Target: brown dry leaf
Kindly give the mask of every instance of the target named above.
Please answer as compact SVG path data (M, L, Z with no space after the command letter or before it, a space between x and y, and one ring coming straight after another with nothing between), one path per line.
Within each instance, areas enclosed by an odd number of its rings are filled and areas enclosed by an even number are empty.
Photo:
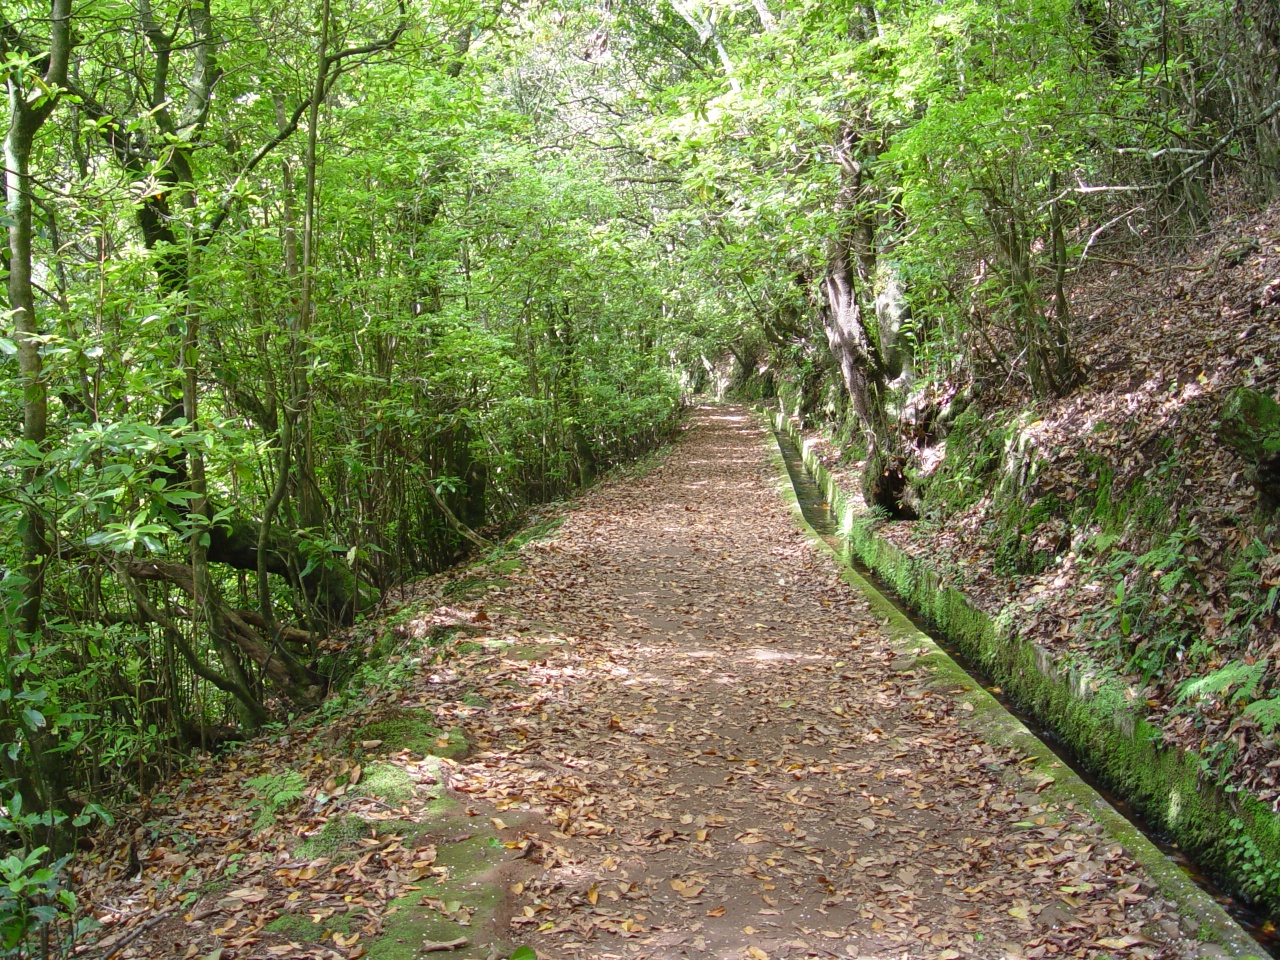
M1100 938L1093 942L1097 945L1109 949L1126 949L1135 946L1153 942L1146 937L1139 935L1128 935L1120 938Z

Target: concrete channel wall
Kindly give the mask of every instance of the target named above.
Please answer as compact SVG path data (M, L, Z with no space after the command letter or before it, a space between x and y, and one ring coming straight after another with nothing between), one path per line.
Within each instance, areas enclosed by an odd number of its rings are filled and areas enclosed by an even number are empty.
M855 507L786 415L771 413L774 430L794 442L810 475L825 496L836 522L845 561L854 556L904 601L911 610L998 684L1009 698L1074 753L1102 783L1215 873L1233 879L1273 916L1280 915L1280 817L1256 798L1228 793L1210 779L1198 754L1160 745L1159 731L1144 718L1144 705L1118 676L1108 674L1093 663L1063 661L1045 648L1017 636L1014 623L1003 615L994 618L978 609L928 565L876 535L877 519ZM1230 956L1255 956L1261 951L1207 894L1086 784L1071 774L1076 783L1110 813L1099 818L1183 909L1207 927L1199 934L1226 947ZM998 704L1000 712L1022 726Z

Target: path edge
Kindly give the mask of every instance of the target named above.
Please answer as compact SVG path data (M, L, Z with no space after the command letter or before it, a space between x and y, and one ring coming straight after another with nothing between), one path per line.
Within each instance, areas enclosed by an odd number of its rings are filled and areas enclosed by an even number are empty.
M1250 960L1265 960L1251 936L1093 788L1060 760L1022 723L965 672L934 640L920 630L876 587L850 566L844 555L820 536L805 518L778 443L777 433L787 433L802 453L806 467L828 498L834 514L842 519L841 536L852 538L848 518L852 516L836 483L809 450L789 419L756 411L768 430L764 446L774 469L777 490L815 550L831 558L844 581L868 599L873 613L882 619L890 639L913 667L928 671L932 686L946 686L956 700L972 709L971 726L977 727L988 741L1037 755L1034 770L1051 783L1041 791L1045 797L1085 808L1103 828L1108 837L1121 845L1144 869L1163 897L1175 902L1188 935L1207 944L1216 944L1227 956Z

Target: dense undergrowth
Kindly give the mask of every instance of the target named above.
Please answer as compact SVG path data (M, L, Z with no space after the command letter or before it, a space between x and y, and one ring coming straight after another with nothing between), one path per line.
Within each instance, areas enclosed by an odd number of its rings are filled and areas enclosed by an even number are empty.
M688 334L674 328L662 294L681 268L627 218L638 198L612 179L619 164L597 151L558 151L533 163L540 143L555 141L575 118L562 104L530 96L521 71L548 41L532 19L468 4L432 11L369 5L214 9L209 5L88 4L43 17L25 8L2 15L8 80L14 91L9 147L24 167L8 190L10 331L0 342L0 407L10 426L0 459L0 614L6 646L0 709L4 794L12 808L61 821L98 802L141 795L192 748L211 747L316 707L348 668L328 650L328 636L378 607L386 590L482 550L531 506L561 497L663 442L679 419ZM25 844L67 850L75 832L29 822Z

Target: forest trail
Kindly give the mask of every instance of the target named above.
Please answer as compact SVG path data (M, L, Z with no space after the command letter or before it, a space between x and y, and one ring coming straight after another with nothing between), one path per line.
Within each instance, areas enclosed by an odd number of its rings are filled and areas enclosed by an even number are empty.
M528 669L521 686L482 685L493 706L462 721L481 749L459 769L455 787L507 807L533 803L542 813L537 858L515 879L515 937L556 958L994 957L1199 955L1136 867L1083 812L1044 807L1020 757L995 752L970 728L956 701L921 684L919 676L895 656L866 603L808 543L778 493L765 430L741 407L703 407L674 453L649 475L596 490L574 507L558 537L536 547L519 585L494 598L509 613L488 613L506 629L553 623L567 647Z
M611 480L572 503L558 535L522 547L523 567L472 600L434 601L399 630L421 638L436 624L465 625L466 637L443 662L421 661L404 685L366 690L354 718L266 739L215 762L151 808L151 823L102 846L82 871L87 901L108 926L98 946L124 945L118 956L391 960L467 938L449 957L490 960L523 943L554 960L717 958L1203 957L1223 954L1186 938L1173 905L1160 899L1141 871L1081 809L1058 809L1037 792L1046 785L1027 758L986 745L959 700L933 688L896 652L869 608L800 530L780 493L768 432L744 408L701 407L673 451L649 474ZM464 759L433 761L367 723L409 713L430 718L437 730L463 732L472 749ZM301 776L305 797L264 830L246 778L257 771Z

